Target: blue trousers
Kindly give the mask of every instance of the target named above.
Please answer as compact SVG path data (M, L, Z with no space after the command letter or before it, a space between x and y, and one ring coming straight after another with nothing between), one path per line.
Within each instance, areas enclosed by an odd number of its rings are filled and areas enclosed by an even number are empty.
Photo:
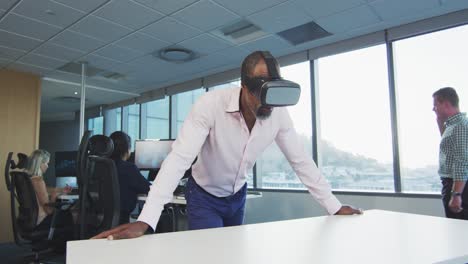
M217 197L207 192L198 185L192 177L190 177L187 183L185 196L187 203L188 229L193 230L211 228L239 225L243 224L247 187L247 183L236 193L227 197Z

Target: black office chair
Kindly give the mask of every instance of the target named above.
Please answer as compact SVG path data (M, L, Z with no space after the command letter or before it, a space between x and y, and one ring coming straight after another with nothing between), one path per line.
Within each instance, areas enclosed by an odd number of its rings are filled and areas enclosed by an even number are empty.
M102 135L95 135L89 139L86 151L87 158L82 162L86 163L84 174L81 177L82 188L80 188L80 239L87 239L103 231L113 228L119 224L120 210L120 193L118 176L115 164L113 160L109 158L113 151L113 143L110 138Z
M33 252L33 254L25 257L35 263L39 263L40 259L54 254L60 242L55 239L54 234L67 232L67 229L55 229L55 221L58 210L54 212L50 229L46 230L37 230L36 226L38 215L38 205L34 189L29 174L22 170L27 167L28 158L26 154L18 153L18 162L15 163L12 158L13 154L11 151L8 155L5 170L5 174L6 186L10 193L11 217L13 231L15 243L19 246L24 247L29 247ZM64 204L62 203L56 203L48 205L60 209Z

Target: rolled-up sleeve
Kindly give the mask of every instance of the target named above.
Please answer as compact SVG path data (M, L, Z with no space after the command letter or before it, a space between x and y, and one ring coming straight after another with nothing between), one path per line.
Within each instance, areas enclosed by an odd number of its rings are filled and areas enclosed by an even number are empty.
M276 136L275 141L289 162L295 172L311 194L327 211L330 214L334 214L341 208L341 204L336 197L332 193L330 185L320 172L312 159L305 151L303 141L302 143L294 128L293 123L286 108L279 109L274 109L281 111L280 128Z
M205 94L195 103L185 121L178 135L177 140L173 143L171 152L164 161L158 174L153 184L150 189L146 202L140 215L137 220L147 223L154 230L159 220L164 204L171 202L173 198L173 192L176 188L179 181L195 159L204 143L214 121L212 110L214 102L211 102Z

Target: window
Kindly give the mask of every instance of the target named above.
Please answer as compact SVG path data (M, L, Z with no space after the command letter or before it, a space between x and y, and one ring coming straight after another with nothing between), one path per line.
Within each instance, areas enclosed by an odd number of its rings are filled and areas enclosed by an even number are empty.
M311 158L312 156L312 147L311 138L312 132L311 117L310 73L309 61L281 68L281 75L286 79L299 83L301 87L301 95L298 104L287 108L293 121L295 128L301 139L304 143L304 147ZM282 189L306 189L300 181L275 142L271 144L264 152L261 157L257 160L256 166L257 184L257 188Z
M205 93L205 88L198 88L200 89L193 90L178 94L172 96L172 114L171 118L172 122L172 137L173 139L177 138L178 133L186 117L187 116L196 100L203 94Z
M97 117L88 119L88 130L91 130L91 136L94 135L102 135L103 133L103 117L101 116L99 117Z
M169 97L165 97L164 99L154 101L146 103L141 105L142 109L142 139L169 139Z
M133 105L125 106L122 111L123 113L123 120L122 124L123 128L122 130L127 133L130 137L131 139L131 149L133 152L134 148L134 144L135 140L140 139L140 122L139 124L140 118L140 105L135 104Z
M398 109L400 152L400 163L402 179L402 190L406 192L440 192L440 178L438 174L438 159L440 135L436 122L436 116L432 110L433 104L432 94L437 90L444 87L450 86L456 89L460 99L461 109L468 104L468 80L466 76L468 68L468 49L468 25L414 37L394 42L395 80L398 96Z
M385 44L322 58L318 60L318 92L320 129L319 148L319 163L321 171L329 181L333 189L346 190L394 191L393 174L393 160L390 113L386 48Z
M106 110L104 113L105 131L105 135L109 136L115 131L119 131L121 130L122 118L122 108L118 107L120 108L109 109L111 110Z

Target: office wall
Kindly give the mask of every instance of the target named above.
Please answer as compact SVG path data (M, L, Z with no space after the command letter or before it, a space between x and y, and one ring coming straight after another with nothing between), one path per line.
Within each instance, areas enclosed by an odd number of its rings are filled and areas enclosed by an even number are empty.
M75 115L75 120L63 121L45 122L41 122L40 132L40 136L39 145L41 149L45 149L51 153L51 158L49 164L49 168L44 176L47 185L51 186L55 186L55 151L70 151L78 149L79 141L79 115Z
M249 224L292 219L326 215L326 211L307 193L291 193L269 192L263 192L263 197L247 200L245 223ZM365 210L370 209L378 209L437 216L444 216L443 208L440 199L434 198L419 198L397 197L367 196L349 195L337 195L338 199L345 204L351 204L359 207Z
M0 166L2 173L2 180L0 180L0 242L13 241L10 214L10 200L9 193L6 188L3 172L5 165L6 156L9 151L18 152L23 152L28 154L38 146L40 117L40 105L41 85L39 76L6 70L0 70L0 122L1 126L0 131Z

